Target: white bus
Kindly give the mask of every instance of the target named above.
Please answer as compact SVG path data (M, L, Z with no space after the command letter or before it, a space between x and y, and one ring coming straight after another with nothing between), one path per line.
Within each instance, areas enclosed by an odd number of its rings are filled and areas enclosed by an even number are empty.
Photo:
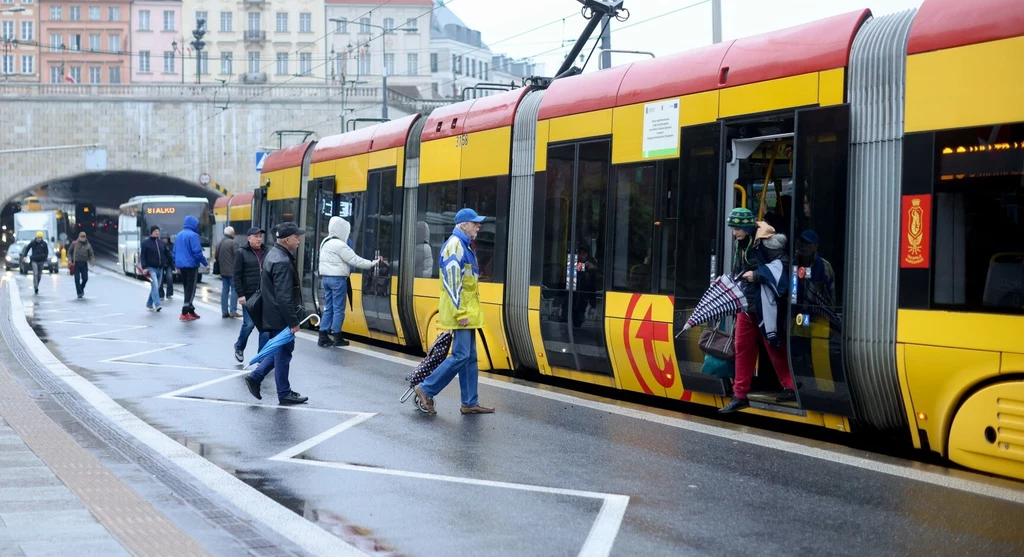
M154 225L160 227L161 237L169 237L173 243L176 234L182 230L185 217L192 216L198 218L200 242L203 252L209 262L211 255L212 227L213 216L206 198L175 195L161 195L159 196L136 196L120 206L118 226L118 256L123 272L130 276L136 276L141 242L149 235L149 230ZM200 267L199 281L206 270ZM176 269L175 276L179 276Z

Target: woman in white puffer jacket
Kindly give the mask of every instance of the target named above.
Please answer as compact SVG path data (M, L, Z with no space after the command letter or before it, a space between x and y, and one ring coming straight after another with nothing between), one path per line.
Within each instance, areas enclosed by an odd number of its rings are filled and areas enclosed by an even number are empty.
M330 219L328 227L329 234L320 245L319 271L322 281L325 298L325 308L322 316L318 342L318 346L345 346L349 344L342 336L341 331L346 308L347 280L353 267L362 270L367 270L381 260L373 261L359 257L348 244L351 227L350 223L340 217L335 216ZM336 334L333 343L329 334Z

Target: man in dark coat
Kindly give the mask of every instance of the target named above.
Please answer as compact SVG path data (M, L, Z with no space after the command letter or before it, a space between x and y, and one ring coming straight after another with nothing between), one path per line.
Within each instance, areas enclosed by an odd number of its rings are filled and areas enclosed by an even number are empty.
M33 273L34 294L38 294L38 289L41 278L42 270L49 256L49 248L45 241L43 232L40 231L36 233L35 239L27 244L23 249L21 255L22 258L28 257ZM31 256L28 255L31 251Z
M165 297L169 299L173 297L173 280L174 262L173 249L169 236L163 236L163 243L164 266L162 274L161 287L166 292L162 293L161 298Z
M294 252L298 249L305 231L292 222L286 222L277 227L277 244L264 256L261 275L262 321L264 329L272 338L289 328L293 334L299 331L301 322L306 312L301 300L301 294ZM294 338L274 351L272 356L264 359L252 373L245 376L246 386L255 398L261 399L260 384L270 371L274 369L279 401L282 405L302 404L309 399L290 389L289 368L295 344Z
M257 227L251 227L247 234L247 243L239 249L235 256L232 279L234 287L239 296L238 301L242 305L243 315L243 321L238 339L234 346L236 360L242 363L248 338L255 327L254 321L245 306L246 300L260 290L261 278L261 268L265 253L263 245L265 231ZM268 333L259 333L259 347L261 350L269 338Z

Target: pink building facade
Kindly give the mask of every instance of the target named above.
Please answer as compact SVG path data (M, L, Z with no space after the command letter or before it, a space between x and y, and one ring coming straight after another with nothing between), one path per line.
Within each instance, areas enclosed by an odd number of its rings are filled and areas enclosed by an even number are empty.
M182 0L137 0L131 3L131 41L134 53L131 62L131 82L136 83L160 82L167 83L183 83L183 63L194 62L188 44L192 39L190 31L183 30L182 19Z
M39 0L39 29L40 59L39 68L43 83L119 84L128 83L132 52L129 38L130 0Z

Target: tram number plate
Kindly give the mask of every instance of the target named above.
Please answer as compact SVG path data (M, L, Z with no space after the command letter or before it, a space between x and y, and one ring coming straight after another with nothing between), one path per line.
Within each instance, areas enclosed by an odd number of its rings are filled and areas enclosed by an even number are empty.
M468 134L462 134L456 137L456 147L460 148L468 146Z

